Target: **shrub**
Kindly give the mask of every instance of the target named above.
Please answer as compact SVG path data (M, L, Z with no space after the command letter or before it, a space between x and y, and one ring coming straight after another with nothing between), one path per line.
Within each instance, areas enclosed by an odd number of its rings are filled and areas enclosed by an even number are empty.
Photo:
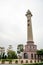
M36 60L33 61L36 63Z
M21 60L21 63L23 63L23 60Z
M30 60L30 63L32 63L32 60Z
M6 59L6 61L9 61L9 59Z
M28 60L26 60L26 63L28 63Z
M18 60L16 60L15 62L17 65L18 61Z
M2 62L3 65L5 63L5 59L2 59L1 63Z
M12 59L9 59L9 64L12 64Z
M43 59L41 59L41 62L43 62Z

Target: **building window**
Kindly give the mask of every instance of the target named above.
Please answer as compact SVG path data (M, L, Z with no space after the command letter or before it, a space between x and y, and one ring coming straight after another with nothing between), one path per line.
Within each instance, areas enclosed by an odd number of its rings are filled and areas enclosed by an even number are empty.
M33 48L34 50L34 45Z
M31 50L31 45L30 48Z
M31 54L31 59L33 59L33 54Z
M34 45L33 48L34 49L36 49Z
M34 58L36 59L36 54L34 54Z
M26 53L24 53L24 59L28 59L28 54Z

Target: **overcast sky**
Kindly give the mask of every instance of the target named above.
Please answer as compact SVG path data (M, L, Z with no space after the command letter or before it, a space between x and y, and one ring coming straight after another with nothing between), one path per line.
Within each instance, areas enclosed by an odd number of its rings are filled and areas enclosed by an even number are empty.
M4 46L7 50L8 45L12 45L15 51L18 44L24 44L25 45L27 40L27 36L26 38L27 32L27 19L25 15L28 9L32 12L33 16L32 17L32 23L33 35L33 39L38 48L39 49L43 48L43 0L0 0L0 46Z

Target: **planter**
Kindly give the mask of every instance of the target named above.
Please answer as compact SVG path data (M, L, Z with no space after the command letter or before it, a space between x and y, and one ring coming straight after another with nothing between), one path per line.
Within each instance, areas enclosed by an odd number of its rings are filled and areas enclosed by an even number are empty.
M28 63L28 60L26 60L26 63Z
M32 63L32 60L30 60L30 63Z
M23 63L23 60L21 60L21 63Z
M12 60L10 58L9 60L9 64L12 64Z
M18 62L18 60L15 60L16 65Z
M2 59L1 64L5 64L5 59Z

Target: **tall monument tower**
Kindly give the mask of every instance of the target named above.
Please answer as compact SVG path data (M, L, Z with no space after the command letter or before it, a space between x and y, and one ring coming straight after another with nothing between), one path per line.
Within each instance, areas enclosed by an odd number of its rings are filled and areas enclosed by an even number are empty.
M33 37L32 30L32 26L31 19L32 15L30 11L29 10L26 12L27 22L27 42L32 41L33 41Z
M37 46L34 44L33 39L32 28L32 24L31 20L32 14L29 9L26 13L27 21L27 44L25 45L24 54L24 58L27 59L34 59L36 56Z

